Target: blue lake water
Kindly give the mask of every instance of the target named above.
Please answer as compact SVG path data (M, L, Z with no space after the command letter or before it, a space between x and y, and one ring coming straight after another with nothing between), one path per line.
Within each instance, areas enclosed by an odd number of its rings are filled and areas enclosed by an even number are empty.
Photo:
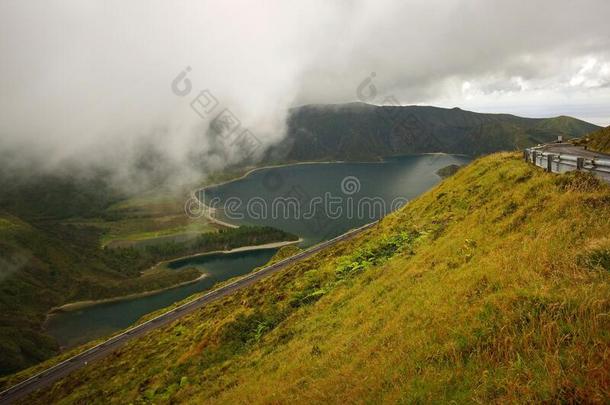
M120 301L99 304L72 311L62 312L52 315L46 325L46 330L57 339L62 347L71 347L111 333L129 326L148 313L166 307L191 295L208 289L216 283L237 276L246 274L255 268L268 262L277 249L263 249L241 252L208 254L185 259L176 260L170 264L170 268L177 269L188 267L196 267L205 273L206 277L193 283L160 292L156 294Z
M469 161L468 157L443 154L427 154L392 158L379 163L351 163L303 164L257 170L246 177L235 181L206 189L198 195L215 208L217 218L236 224L268 225L302 236L305 247L331 238L351 229L373 221L395 209L402 202L413 199L441 181L436 171L451 164L463 165ZM285 203L289 199L298 203L299 215L294 215L295 208Z
M263 169L254 172L242 179L206 189L205 200L218 199L221 208L230 200L241 202L241 206L229 211L219 209L218 217L237 224L270 225L298 235L304 239L302 246L308 246L333 237L353 228L375 220L392 209L392 202L401 203L416 197L435 185L441 180L435 171L451 164L464 164L470 161L468 157L440 154L402 156L377 163L349 163L305 164ZM103 303L78 310L60 313L52 316L47 323L46 330L64 347L71 347L127 327L146 314L170 305L193 294L210 288L217 282L248 273L253 269L266 263L277 249L267 249L224 254L212 254L177 260L169 264L170 268L196 267L209 276L194 283L147 296L109 303ZM299 216L289 210L281 212L281 204L275 204L277 214L274 218L271 211L277 199L291 197L299 201ZM330 207L330 216L326 209L327 203L312 204L316 198L324 200L326 194L336 201ZM378 203L383 201L385 212L367 202L366 198L375 198ZM266 215L262 215L264 206L268 209ZM340 205L342 214L336 215Z

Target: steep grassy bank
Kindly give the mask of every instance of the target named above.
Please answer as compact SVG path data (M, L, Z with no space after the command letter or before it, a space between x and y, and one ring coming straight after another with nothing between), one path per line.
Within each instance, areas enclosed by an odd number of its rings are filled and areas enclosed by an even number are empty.
M444 401L511 402L537 401L562 402L607 402L610 385L610 237L610 188L581 173L554 175L523 163L517 154L504 153L477 160L356 239L341 244L249 288L224 299L154 333L130 343L114 355L25 400L24 403L219 402L312 402Z
M592 133L588 135L584 138L584 143L592 150L605 153L610 154L610 127L606 127Z

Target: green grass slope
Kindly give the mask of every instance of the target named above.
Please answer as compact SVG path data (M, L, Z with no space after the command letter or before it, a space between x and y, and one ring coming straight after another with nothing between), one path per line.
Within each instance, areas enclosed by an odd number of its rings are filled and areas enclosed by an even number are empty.
M610 127L606 127L599 130L590 134L586 138L588 147L592 150L610 154Z
M73 301L117 296L165 287L199 277L199 272L192 270L174 272L168 271L140 275L144 261L126 251L123 255L97 249L95 234L88 229L70 228L61 232L58 224L53 224L53 229L40 228L11 215L0 212L0 374L12 372L43 360L56 353L58 346L42 329L46 313L53 307Z
M503 153L479 159L353 240L342 243L246 289L198 311L173 324L128 344L115 354L24 400L23 403L218 403L405 402L609 402L610 381L610 188L582 172L560 175L546 173L521 161L517 154Z
M42 330L46 315L51 308L75 301L101 299L160 289L197 278L201 273L195 269L170 270L162 266L149 269L160 261L197 253L298 238L285 232L265 227L245 227L223 231L209 226L205 220L193 220L184 214L185 192L151 192L130 198L112 188L101 178L80 179L67 175L14 176L4 172L0 169L0 299L0 375L11 373L37 363L58 353L57 343ZM117 248L101 248L105 241L132 242L137 238L138 244ZM188 241L179 239L185 232L189 232Z
M287 124L287 134L283 141L269 150L267 161L348 160L373 160L388 156L418 153L438 152L464 154L476 156L499 151L510 151L556 140L559 134L566 139L578 137L600 128L597 126L568 116L540 119L525 118L507 114L485 114L462 110L458 108L448 109L426 106L377 106L359 103L333 105L307 105L291 110Z

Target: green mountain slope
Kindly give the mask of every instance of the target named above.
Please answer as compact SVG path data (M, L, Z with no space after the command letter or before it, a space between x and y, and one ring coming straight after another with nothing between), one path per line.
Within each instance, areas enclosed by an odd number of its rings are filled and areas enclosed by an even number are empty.
M509 151L555 140L560 135L567 139L581 136L599 128L592 124L566 116L544 119L533 119L504 114L484 114L465 111L458 108L450 109L422 106L406 106L402 107L376 106L360 103L338 105L308 105L291 110L287 125L287 135L283 141L269 151L266 160L272 161L343 160L372 160L387 156L416 153L437 152L478 155L504 150Z
M197 272L157 273L141 276L140 272L149 262L136 252L128 250L116 251L100 250L99 240L103 232L100 228L66 221L72 218L102 217L111 214L105 211L112 203L126 197L112 190L103 181L77 179L67 175L45 175L26 177L3 171L0 175L0 293L0 375L13 372L41 361L57 353L57 343L41 329L47 313L52 307L76 300L102 298L163 287L198 277Z
M193 279L199 276L199 272L192 270L174 272L166 271L140 275L143 265L148 262L131 251L112 252L97 249L97 232L90 228L72 228L53 223L52 229L33 225L6 213L0 214L0 374L13 372L45 359L56 353L58 348L54 340L45 334L41 328L47 312L53 307L73 301L125 295L131 293L157 289Z
M131 200L113 190L104 182L79 179L64 175L54 176L10 177L0 175L0 261L0 375L14 372L58 354L57 343L42 330L47 312L54 307L76 301L101 299L160 289L195 279L201 275L197 269L175 270L151 267L160 261L205 251L220 250L297 238L282 231L264 227L245 227L223 231L199 226L202 221L195 223L184 214L184 196L178 193L167 201L151 195L139 195ZM196 236L184 242L165 241L140 248L101 248L101 243L109 234L128 235L133 231L155 230L172 232L176 230L190 229Z
M589 149L597 151L610 154L610 127L606 127L587 135L585 141Z
M477 160L353 240L342 243L265 280L133 342L111 356L72 375L52 388L26 399L23 403L189 403L400 402L408 403L429 402L608 402L610 371L610 187L583 173L559 175L546 173L521 161L518 154L502 153Z

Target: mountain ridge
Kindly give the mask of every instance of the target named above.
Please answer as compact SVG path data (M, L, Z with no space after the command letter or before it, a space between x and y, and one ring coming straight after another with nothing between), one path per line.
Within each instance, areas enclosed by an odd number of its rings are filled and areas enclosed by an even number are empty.
M558 135L568 138L577 138L600 128L593 124L567 116L547 118L527 118L505 113L480 113L454 108L415 105L405 106L380 106L359 102L340 104L308 104L290 109L287 124L286 136L280 143L271 147L263 158L267 162L284 162L314 160L378 160L384 157L408 154L442 152L476 156L501 151L515 150L556 140Z

